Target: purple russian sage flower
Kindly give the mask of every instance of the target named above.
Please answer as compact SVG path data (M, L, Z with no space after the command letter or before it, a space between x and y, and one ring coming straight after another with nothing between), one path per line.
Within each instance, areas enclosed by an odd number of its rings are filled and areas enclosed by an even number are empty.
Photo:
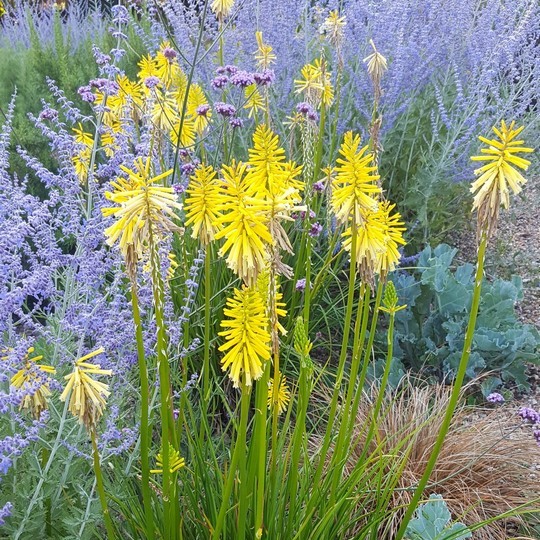
M325 188L325 184L324 181L321 180L316 182L312 185L314 191L319 193L323 192Z
M318 237L321 233L323 229L323 227L320 223L316 222L312 224L310 229L308 233L310 237L314 237L312 238Z
M254 79L256 84L262 86L267 86L272 84L275 80L275 72L270 69L266 69L261 72L257 72L252 75Z
M489 394L486 398L487 401L491 403L498 404L504 403L505 401L504 397L499 393L495 392Z
M521 407L518 412L518 415L524 420L533 424L540 423L540 414L532 408L526 407Z
M295 288L297 291L304 291L306 287L306 280L307 279L303 278L296 281Z
M211 81L211 85L214 89L218 90L222 89L228 84L229 80L228 76L223 75L219 75Z
M160 80L158 77L154 76L150 76L144 79L144 84L147 88L152 89L159 85L160 84Z
M7 502L0 510L0 526L6 525L5 524L5 520L10 516L12 512L13 506L11 502Z
M202 116L206 116L207 114L210 110L210 106L208 104L204 104L197 107L196 111L197 115Z
M216 102L214 105L214 109L216 113L221 115L225 117L232 117L236 115L236 109L233 105L222 102Z
M232 85L244 88L251 85L255 83L255 79L252 73L243 70L239 70L231 76L230 81Z
M234 128L239 128L243 127L244 123L242 119L241 118L234 117L233 119L232 117L229 121L230 126Z
M129 23L129 15L127 10L125 6L119 4L115 5L111 8L111 12L113 17L113 22L119 25L125 25Z

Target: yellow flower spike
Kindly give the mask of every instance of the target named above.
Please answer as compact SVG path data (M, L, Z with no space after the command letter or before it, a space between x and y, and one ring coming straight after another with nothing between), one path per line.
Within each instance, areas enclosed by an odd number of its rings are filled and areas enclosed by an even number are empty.
M155 58L148 54L148 55L142 57L138 63L139 70L138 75L139 80L144 83L144 80L148 78L153 76L158 77L158 72L159 74L157 63Z
M33 393L24 395L20 405L20 409L30 410L35 418L39 418L43 410L47 408L49 398L51 394L49 383L50 380L49 375L55 374L56 370L52 366L36 363L43 359L42 355L31 357L34 352L34 347L30 347L27 351L23 368L13 375L10 381L11 386L17 389L34 388ZM1 358L6 359L7 357Z
M400 245L404 245L403 233L406 229L399 213L391 213L396 206L386 201L382 201L375 212L367 211L363 213L361 225L357 227L357 236L356 245L357 249L356 258L358 267L364 281L372 283L374 274L379 274L384 281L389 272L393 271L399 262L400 256L398 249ZM346 250L350 251L352 243L352 228L348 227L343 235L345 239L343 245Z
M192 84L189 91L187 106L187 114L193 122L193 128L197 134L202 135L208 126L212 115L210 108L209 108L207 99L201 87L197 84ZM204 114L199 114L198 111L201 106L208 109Z
M362 211L374 211L377 207L377 201L372 197L380 193L381 189L377 184L380 175L376 174L377 168L373 164L373 154L367 151L368 147L359 148L361 141L359 135L355 135L350 131L345 133L344 140L340 148L339 152L342 157L337 159L336 174L333 180L332 206L338 222L345 224L354 216L357 227L362 224L363 216Z
M396 205L385 201L379 204L377 216L384 229L384 237L385 249L377 254L376 273L380 275L382 279L386 279L388 273L394 271L399 262L401 256L398 250L400 246L405 245L403 234L406 230L404 223L401 219L401 215L397 212L392 213Z
M225 238L225 242L219 251L220 257L227 255L226 264L248 285L255 283L258 275L266 266L267 254L267 246L274 242L267 226L267 219L268 203L257 194L262 190L257 179L247 175L247 164L233 162L230 167L224 166L222 171L223 175L223 181L219 207L220 215L215 222L217 226L225 226L215 234L215 240Z
M181 457L178 450L174 449L174 448L169 442L169 469L171 474L178 472L181 468L185 467L185 459ZM163 474L163 458L162 453L158 453L156 461L158 469L148 471L152 474Z
M169 252L167 256L169 263L169 267L167 270L167 278L168 280L172 280L174 278L175 272L179 265L179 264L176 259L176 256L173 252Z
M280 145L279 137L267 125L261 124L257 126L253 135L253 147L248 150L250 170L250 174L255 180L261 191L268 191L271 189L270 182L278 181L282 175L285 162L285 151Z
M380 87L380 82L384 73L387 69L387 61L385 57L380 53L378 51L372 39L370 39L370 44L374 52L366 57L363 61L367 64L367 69L370 76L375 87Z
M271 46L267 44L263 41L263 36L261 31L257 31L255 34L257 43L257 50L254 57L257 63L258 68L263 70L269 68L271 64L275 63L276 57Z
M66 386L60 398L61 401L66 401L69 397L68 407L73 416L77 417L80 423L84 425L89 432L95 428L106 407L106 399L110 394L108 385L92 378L93 375L112 375L112 370L107 370L101 369L100 365L91 363L85 361L105 352L102 347L78 359L75 363L72 373L64 377L67 382Z
M219 351L226 353L221 362L223 371L228 371L228 376L233 382L235 388L245 385L249 386L263 375L263 363L269 360L271 355L269 343L270 337L268 330L269 321L263 300L258 290L253 287L249 288L244 286L241 290L234 289L233 297L228 299L224 312L225 318L221 323L223 330L218 334L225 338L225 343L219 347Z
M337 46L342 42L344 34L344 29L346 25L346 16L340 16L338 10L335 10L330 12L328 16L325 20L321 28L326 34L328 40L332 45Z
M259 111L263 111L265 108L265 104L263 99L255 83L246 87L244 91L245 103L243 108L248 110L248 117L251 118Z
M230 14L234 5L234 0L213 0L211 5L211 9L215 14L218 18L222 19L228 17Z
M178 111L179 110L177 101L175 97L172 93L168 92L164 94L158 92L156 100L153 103L151 113L152 123L159 129L163 131L170 131L179 122Z
M185 148L192 147L195 142L195 120L186 117L182 123L179 119L170 131L170 138L173 146L180 146L180 148ZM180 132L180 127L182 131Z
M220 182L217 177L216 173L211 166L200 165L191 177L186 192L186 197L184 203L184 207L187 219L185 223L186 227L191 225L193 227L192 238L198 238L204 246L212 242L219 227L216 223L218 216L218 209L220 202Z
M303 93L308 101L319 106L323 104L328 107L333 102L334 94L333 87L331 81L331 75L326 69L326 63L320 59L316 59L313 64L307 64L302 68L301 73L302 79L298 79L294 81L296 89L295 93Z
M112 216L116 218L116 222L104 231L107 238L107 243L111 246L118 242L125 258L131 246L140 257L151 232L149 227L153 227L156 232L179 230L171 219L176 217L174 209L181 209L182 205L177 202L173 189L169 187L156 186L155 184L172 173L172 169L154 177L150 177L150 158L143 161L140 157L135 163L134 171L121 165L122 170L128 175L128 179L117 178L115 182L111 183L113 190L105 194L107 198L118 206L102 209L103 216Z
M155 57L154 62L155 60L156 71L155 75L160 79L166 89L168 89L174 86L180 86L182 81L186 76L180 67L176 58L176 52L171 47L170 42L166 41L161 43L160 48ZM173 56L167 55L168 51L173 52Z
M268 399L267 401L269 410L273 408L273 407L277 407L278 414L281 414L286 411L290 400L290 392L287 383L286 378L281 372L277 374L279 381L278 388L276 397L274 399L274 380L270 379L268 386Z
M93 146L93 135L90 133L84 131L84 128L80 122L77 124L78 128L72 128L72 130L75 134L75 142L90 148Z
M516 129L514 121L508 126L503 120L499 128L493 126L493 131L498 139L488 139L484 137L479 137L480 141L489 147L481 149L481 155L471 157L471 161L483 161L488 163L473 171L478 178L472 183L470 190L474 194L473 209L478 211L478 236L484 230L489 236L496 229L500 206L507 209L509 205L510 188L515 195L519 193L526 181L518 169L526 170L531 162L517 155L521 153L530 153L535 150L524 146L524 141L515 139L523 130L523 126Z

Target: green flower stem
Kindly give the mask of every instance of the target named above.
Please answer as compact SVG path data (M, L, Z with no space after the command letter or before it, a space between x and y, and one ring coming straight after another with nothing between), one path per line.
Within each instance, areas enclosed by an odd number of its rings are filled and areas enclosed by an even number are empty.
M393 355L394 337L395 309L389 309L389 325L387 333L387 354L385 366L382 378L381 379L378 395L373 413L372 422L374 428L377 424L377 420L381 409L389 378L392 363Z
M223 497L215 528L212 533L212 540L218 540L221 536L227 511L230 507L230 500L239 461L241 457L245 458L246 437L251 390L251 388L242 383L241 410L240 422L238 427L236 444L234 449L226 482L223 492ZM244 510L245 506L242 506L241 510Z
M402 540L405 534L407 526L423 495L424 490L428 482L435 465L450 425L455 410L458 403L471 351L479 306L484 270L485 253L487 244L487 236L484 230L478 250L477 265L471 309L461 358L449 402L439 433L423 475L419 482L396 535L395 540Z
M357 269L356 268L357 239L357 225L353 216L351 226L352 230L351 249L351 256L349 274L349 286L347 304L343 329L343 335L337 373L328 417L328 421L322 445L319 454L319 459L312 484L316 490L319 486L326 461L326 457L331 443L334 424L345 366L349 347L349 339L353 309ZM313 511L318 498L312 495L308 503L305 514L308 515Z
M319 126L319 131L317 144L314 161L314 165L312 178L308 180L305 187L307 208L306 213L306 223L309 219L309 215L311 207L311 197L312 185L320 173L322 160L324 137L326 118L326 107L321 103L321 112ZM307 331L309 331L309 324L311 297L311 265L312 239L309 235L307 228L303 233L305 242L305 271L306 287L304 293L303 317Z
M116 537L112 521L109 512L107 504L106 495L103 483L103 479L99 457L99 453L97 445L95 429L92 427L91 433L91 437L93 452L93 463L96 480L97 489L106 527L107 533L109 540L114 540Z
M155 536L154 527L154 518L152 508L152 499L150 490L149 455L150 441L149 418L149 387L147 366L145 357L144 344L138 298L136 276L131 281L131 296L132 310L135 327L140 382L141 386L141 461L142 491L146 525L146 535L149 540L154 540Z
M205 250L204 261L204 280L205 294L204 315L205 319L204 338L203 378L203 404L202 415L206 418L210 396L210 358L211 336L211 309L212 289L211 278L212 250L211 245L207 245ZM202 436L204 423L201 421L201 438Z
M155 243L151 226L149 237L154 310L157 329L157 357L160 386L160 416L162 431L161 452L163 464L163 481L162 485L164 510L164 530L166 539L175 537L172 526L175 521L173 515L177 509L177 505L172 502L173 487L170 469L169 452L169 444L176 448L174 425L172 403L169 362L167 350L167 341L164 317L164 287L157 245Z
M364 351L363 362L364 370L367 374L367 368L369 365L374 342L379 313L379 309L381 302L384 285L382 280L379 280L377 287L376 295L373 309L373 313L369 333L368 343ZM352 407L352 411L354 411L354 417L351 417L349 425L349 441L355 425L355 419L363 393L360 387L356 393ZM366 450L372 434L367 437L367 442L365 446ZM365 373L363 378L361 374L362 388L365 380Z
M254 433L252 440L253 448L255 459L255 470L253 477L256 484L255 507L255 529L258 530L263 527L264 519L265 488L266 472L267 450L267 405L268 383L270 376L271 363L267 361L261 378L257 383L255 400Z
M310 374L311 370L307 363L307 359L302 359L301 364L299 382L299 393L297 415L296 422L293 433L291 462L287 484L288 498L289 502L288 523L285 538L292 538L292 533L294 520L298 518L297 513L298 500L297 499L299 469L302 450L307 441L306 420L310 394Z
M330 507L334 502L334 497L341 479L344 461L343 459L349 447L349 442L347 435L349 431L348 427L355 417L351 408L356 391L357 385L357 377L360 365L361 353L365 339L369 314L370 296L371 291L370 286L362 283L360 295L360 300L358 304L354 332L353 354L351 362L347 392L345 400L340 417L340 427L332 458L331 467L333 464L333 479L330 500ZM358 387L358 392L361 392L363 383Z

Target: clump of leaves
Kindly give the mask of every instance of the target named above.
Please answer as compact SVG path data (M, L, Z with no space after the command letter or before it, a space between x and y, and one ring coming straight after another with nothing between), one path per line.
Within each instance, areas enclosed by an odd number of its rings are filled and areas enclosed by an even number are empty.
M396 334L394 383L404 366L416 371L422 371L439 380L448 382L452 380L461 355L474 283L474 266L469 263L454 267L453 261L458 249L442 244L434 249L427 247L420 254L417 266L412 272L402 271L393 278L401 303L409 307L396 314L395 330ZM522 280L514 275L511 280L497 279L483 283L480 307L467 374L471 379L487 371L494 371L496 375L487 380L482 387L484 393L488 394L503 383L514 382L520 390L526 390L528 386L525 370L525 362L538 363L538 352L540 345L540 334L535 327L520 323L516 315L515 304L523 297Z
M414 517L409 524L406 531L406 536L411 540L463 540L471 537L473 533L462 523L458 522L452 523L452 517L444 500L441 495L432 494L427 502L418 508Z

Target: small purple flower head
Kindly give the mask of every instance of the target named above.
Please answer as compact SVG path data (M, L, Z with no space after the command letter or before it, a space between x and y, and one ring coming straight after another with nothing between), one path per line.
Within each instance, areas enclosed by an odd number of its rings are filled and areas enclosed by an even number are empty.
M253 74L254 79L256 84L262 86L266 86L270 85L274 82L275 78L275 72L270 69L266 69L261 72L257 72Z
M535 439L539 446L540 446L540 430L536 429L534 430L533 431L533 435Z
M486 400L490 402L491 403L504 403L505 400L503 396L497 392L493 392L486 397Z
M96 99L94 95L90 86L83 86L78 89L78 93L82 100L89 103L93 103Z
M228 76L223 75L219 75L213 79L211 83L212 87L217 90L222 89L228 84L229 80Z
M298 113L303 114L310 120L315 122L319 119L317 113L313 107L313 106L306 102L302 102L297 105L296 109Z
M235 86L239 87L244 88L251 85L255 83L254 75L244 70L240 70L231 76L230 82Z
M224 66L220 66L216 69L216 73L219 75L224 75L226 72L226 70Z
M540 423L540 415L538 412L531 408L527 407L521 407L518 412L518 414L522 419L531 423L534 424Z
M505 399L500 393L494 392L488 395L486 399L489 402L495 404L501 404L505 402Z
M301 113L302 114L307 114L311 111L313 111L313 108L309 103L305 102L301 102L297 104L296 108L297 112Z
M314 237L312 238L318 237L321 233L323 229L322 225L320 223L316 222L312 224L310 229L308 233L310 237Z
M185 175L186 176L190 176L192 175L196 168L196 164L192 162L189 162L184 164L180 167L181 173Z
M173 412L174 420L178 420L179 414L179 409L174 409Z
M314 191L320 193L324 191L325 187L324 181L321 180L316 182L312 185Z
M177 58L177 52L173 49L169 47L165 47L162 51L163 54L167 60L171 61Z
M180 194L184 193L186 186L183 184L174 184L172 187L175 193L179 195Z
M228 73L229 75L233 75L237 73L239 70L240 69L236 66L232 65L227 65L222 68L224 73Z
M242 119L240 118L234 117L229 120L230 127L231 126L234 128L239 128L243 127L244 123Z
M225 117L232 117L236 115L236 110L234 106L233 105L221 102L217 102L214 104L214 108L217 114L219 114Z
M197 107L196 111L197 115L202 116L206 116L210 109L210 107L208 104L204 104Z
M297 280L295 287L296 290L299 291L304 291L306 287L306 279L304 278Z
M58 113L55 109L49 108L45 108L39 115L40 119L45 120L53 120L57 118L58 117Z
M150 76L146 78L145 77L144 83L147 88L152 89L156 87L160 82L159 78L155 76Z
M314 219L316 216L315 212L314 211L310 209L309 212L309 217L310 219ZM300 218L302 219L306 219L307 215L307 212L305 211L301 211L300 214Z

